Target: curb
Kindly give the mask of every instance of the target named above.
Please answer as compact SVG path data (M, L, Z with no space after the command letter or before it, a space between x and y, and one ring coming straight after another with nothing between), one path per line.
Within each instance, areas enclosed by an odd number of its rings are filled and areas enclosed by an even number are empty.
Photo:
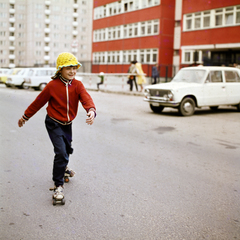
M119 94L125 95L140 96L144 96L144 93L142 92L132 92L128 91L130 92L126 91L125 92L123 91L118 91L114 90L116 91L113 90L99 89L100 90L91 88L85 88L89 91L93 91L100 92L108 93Z

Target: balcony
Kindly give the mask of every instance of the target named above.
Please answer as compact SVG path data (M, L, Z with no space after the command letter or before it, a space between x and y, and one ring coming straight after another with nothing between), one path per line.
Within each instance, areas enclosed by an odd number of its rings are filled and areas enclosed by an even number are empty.
M50 19L45 19L45 23L48 24L50 24Z
M50 42L50 37L45 37L44 40L46 42Z
M9 41L12 42L10 41L15 41L15 36L9 36Z
M9 32L15 32L15 28L14 27L10 27L9 30Z
M44 49L45 52L49 52L50 51L50 47L49 46L45 46Z
M9 59L15 59L15 55L14 54L10 54L12 55L9 55Z
M15 4L15 0L9 0L9 4Z
M73 36L76 36L78 33L79 32L75 30L72 32Z
M15 50L15 46L9 46L9 50L13 50L14 51Z
M15 68L15 64L14 63L10 63L9 66L9 68Z
M9 13L11 14L15 14L15 9L9 9Z
M50 15L51 14L51 10L47 9L46 8L45 13L46 15Z
M72 53L77 53L78 52L78 48L72 48Z
M9 18L9 22L12 23L16 22L15 21L15 19L16 18L13 17Z
M46 61L50 60L50 56L46 55L44 57L45 62Z
M74 17L78 17L79 16L77 12L76 14L74 11L73 16Z
M76 27L78 26L78 22L73 22L72 25Z
M50 33L50 28L45 28L44 31L46 33Z
M51 2L47 0L45 1L45 5L49 6Z
M73 4L73 8L76 9L78 9L78 4Z

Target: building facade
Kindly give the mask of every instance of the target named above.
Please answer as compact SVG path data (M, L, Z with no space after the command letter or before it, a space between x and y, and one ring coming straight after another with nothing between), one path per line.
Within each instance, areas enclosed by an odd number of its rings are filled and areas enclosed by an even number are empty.
M175 0L124 0L120 1L112 0L103 0L99 1L94 1L93 28L93 42L92 46L93 56L93 64L92 71L97 72L101 71L106 72L127 72L130 62L136 60L142 63L145 72L149 72L149 65L157 63L164 65L172 65L173 57L174 26L175 22L174 18L175 14Z
M0 67L15 67L38 66L55 66L56 59L59 53L64 51L71 52L82 62L91 60L92 34L92 1L84 0L0 0Z
M215 65L222 66L220 65L230 66L236 63L240 64L240 0L234 0L223 1L213 0L209 1L205 0L182 0L182 22L181 45L181 64L184 65L194 64Z
M212 0L144 0L123 0L119 1L109 0L102 0L98 1L94 1L93 28L93 42L92 46L93 72L126 72L131 60L136 60L142 63L145 71L149 76L151 71L151 65L158 63L161 68L161 76L165 76L168 69L168 74L173 75L181 67L201 64L208 65L230 65L234 63L240 64L240 4L239 0L230 0L226 1Z

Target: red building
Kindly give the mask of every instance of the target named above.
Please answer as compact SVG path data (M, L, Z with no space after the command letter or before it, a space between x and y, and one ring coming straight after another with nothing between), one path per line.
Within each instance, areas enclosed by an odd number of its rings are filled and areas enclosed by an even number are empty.
M144 72L149 73L151 65L158 63L162 65L172 65L173 51L174 27L175 0L124 0L120 1L108 0L94 0L93 35L93 42L92 46L93 62L92 72L127 72L129 66L131 61L136 60L142 63Z
M197 0L199 1L191 0L182 0L182 22L181 45L181 64L203 63L205 65L224 65L228 66L235 63L240 64L240 0Z
M240 4L239 0L160 0L122 0L118 1L110 0L94 0L93 18L92 67L92 72L122 72L126 73L130 64L130 61L135 60L142 63L144 71L147 75L151 75L151 66L157 62L161 68L161 76L165 76L168 69L168 75L172 76L172 69L177 69L182 66L187 66L195 64L214 65L229 65L235 63L240 64Z

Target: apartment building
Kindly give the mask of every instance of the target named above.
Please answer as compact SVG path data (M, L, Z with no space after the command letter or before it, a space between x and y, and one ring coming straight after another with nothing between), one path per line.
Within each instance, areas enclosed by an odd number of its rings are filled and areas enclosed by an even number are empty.
M228 66L234 63L240 64L240 0L234 0L223 1L213 0L209 1L205 0L182 0L182 21L181 44L181 50L180 63L183 65L187 65L195 63L199 64L202 63L205 65L224 65Z
M92 12L93 2L86 0L4 0L0 0L0 67L11 67L38 66L55 66L56 59L59 53L65 51L73 53L79 60L84 62L91 60L92 36Z
M175 22L174 18L175 14L175 0L123 0L119 1L109 0L102 0L98 1L94 1L93 28L93 42L92 46L93 56L93 64L92 71L97 72L101 71L106 72L127 72L131 60L136 60L142 63L145 72L150 71L147 69L150 64L158 63L164 65L172 65L173 57L174 26Z
M174 68L168 70L168 74L174 74L180 67L199 64L210 65L230 65L234 63L240 64L240 4L239 0L220 1L216 0L125 0L118 1L109 0L102 0L98 1L94 1L93 28L93 42L92 46L93 56L93 71L120 72L126 72L127 68L131 60L136 60L142 63L146 72L150 75L149 66L158 63L161 67L174 66ZM161 75L165 77L165 71L161 71Z

